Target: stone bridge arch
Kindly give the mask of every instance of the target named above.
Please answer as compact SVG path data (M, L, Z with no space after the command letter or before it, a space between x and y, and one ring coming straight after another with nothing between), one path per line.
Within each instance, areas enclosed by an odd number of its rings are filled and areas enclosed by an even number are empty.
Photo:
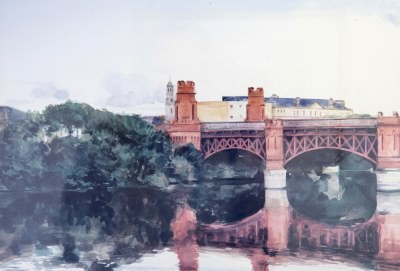
M325 149L335 149L353 153L366 159L374 165L377 163L377 138L376 133L352 130L354 131L339 132L333 131L324 132L318 131L314 132L294 133L287 133L284 137L284 163L285 165L292 160L300 155L311 151Z
M208 138L203 140L202 144L202 151L204 155L205 159L206 159L220 152L227 150L232 150L234 149L247 151L257 156L265 162L266 157L265 144L265 138L239 137L235 138L231 137L229 138Z
M217 153L227 150L235 149L247 151L254 154L259 157L264 161L266 160L266 150L265 143L266 141L264 131L265 127L265 123L261 121L262 122L243 122L213 123L202 123L201 128L201 149L206 159Z

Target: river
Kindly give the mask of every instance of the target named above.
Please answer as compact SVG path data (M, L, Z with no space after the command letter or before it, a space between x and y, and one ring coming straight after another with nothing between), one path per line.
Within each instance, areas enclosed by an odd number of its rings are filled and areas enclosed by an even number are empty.
M319 271L323 269L331 271L339 271L378 270L396 270L391 268L380 267L371 263L367 263L370 267L365 266L365 262L356 261L338 256L333 257L330 255L324 259L327 255L320 254L318 259L314 253L313 255L305 253L294 256L294 255L275 256L274 258L268 257L268 269L263 270L278 271L287 271L291 270L302 271ZM34 248L31 248L33 252L29 255L25 254L24 257L13 258L1 263L0 268L7 271L24 270L53 271L60 270L86 270L87 266L90 266L90 262L83 262L79 264L67 264L60 259L62 254L62 247L58 246L53 246L44 251L38 251ZM243 250L228 248L217 248L203 247L199 249L198 266L198 271L235 271L254 270L252 263L251 258L255 251L253 250ZM134 263L123 263L113 270L120 271L128 271L132 270L145 271L179 271L179 265L178 255L172 250L168 248L147 254Z
M173 242L163 245L161 240L151 239L152 227L146 228L147 222L140 222L143 229L140 236L136 236L133 244L142 237L148 246L140 256L132 257L118 258L117 265L113 270L201 270L205 271L220 270L324 270L400 270L400 212L398 207L400 202L400 192L387 193L375 192L375 205L372 214L369 206L362 212L360 206L352 205L353 212L344 219L337 218L336 224L332 222L333 212L328 213L329 219L324 221L308 215L300 209L309 198L295 199L291 196L290 179L287 190L266 190L264 195L253 194L254 186L248 186L258 205L261 197L265 202L259 211L249 208L248 217L225 224L218 220L214 223L218 229L207 229L206 243L195 237L189 241L175 238ZM116 227L108 224L107 217L111 216L127 223L140 223L128 218L134 213L118 208L128 204L135 214L140 213L140 219L153 222L161 232L167 222L158 219L157 213L166 214L164 208L154 204L153 199L158 198L160 205L169 206L169 199L158 192L150 190L143 191L93 191L85 193L69 192L58 193L20 192L16 193L2 192L0 198L1 216L3 223L5 216L16 219L14 224L0 225L3 229L0 236L2 253L1 254L0 270L88 270L94 260L109 259L121 240L128 237L99 235L100 229L104 231ZM76 263L66 263L63 258L66 245L59 240L55 242L26 244L29 236L24 235L18 224L37 225L31 221L18 221L17 216L43 215L41 210L51 213L56 210L63 210L65 222L72 219L74 226L63 229L75 237L74 249L80 260ZM274 221L266 226L268 233L267 239L262 239L259 234L264 222L257 222L258 237L251 237L253 224L240 224L240 222L259 215L258 221ZM90 211L94 219L100 220L97 226L92 221L89 228L84 216L79 224L80 211L85 208ZM14 256L10 251L12 244L6 247L5 242L16 235L18 231L20 243ZM198 222L192 208L185 204L188 212L185 221L192 219L194 224ZM323 199L320 203L327 204L331 201L339 206L346 196L343 192L340 199ZM369 192L359 194L356 199L364 204L370 200ZM47 215L38 229L49 228L51 216ZM251 197L242 196L241 205L251 204ZM92 202L102 202L101 209L93 209ZM226 233L217 236L225 225L230 227ZM94 240L89 246L82 240L88 238ZM355 197L354 187L348 186L349 192ZM19 205L12 207L14 200L19 198ZM259 243L267 240L268 249ZM61 202L60 209L52 208ZM339 214L343 213L343 208L337 208ZM269 249L273 250L276 254L266 253ZM236 197L235 193L228 192L231 197ZM132 227L130 231L137 231L138 227ZM125 250L133 255L137 251ZM231 235L233 228L235 232L233 240ZM229 191L233 189L231 184L224 184L230 187ZM253 242L243 242L246 238ZM15 227L14 234L9 232ZM225 189L223 185L219 185L220 189ZM210 235L207 230L216 233ZM370 185L365 178L365 185ZM240 188L240 194L245 193Z

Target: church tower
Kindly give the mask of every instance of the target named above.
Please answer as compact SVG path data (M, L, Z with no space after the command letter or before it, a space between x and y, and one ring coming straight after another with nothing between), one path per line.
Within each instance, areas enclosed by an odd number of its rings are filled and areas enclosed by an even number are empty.
M165 107L165 117L168 122L172 122L174 120L175 116L175 98L174 87L171 81L170 80L167 84L166 94Z

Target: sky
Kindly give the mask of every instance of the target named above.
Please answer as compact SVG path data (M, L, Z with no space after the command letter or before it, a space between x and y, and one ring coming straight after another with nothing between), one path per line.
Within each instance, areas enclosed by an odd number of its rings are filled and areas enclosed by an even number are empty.
M198 101L221 100L221 96L247 95L247 87L263 87L266 97L275 94L282 97L323 98L345 99L347 107L353 108L355 113L366 113L375 115L379 110L390 116L393 111L400 111L400 1L394 0L339 0L335 1L285 0L236 1L232 0L164 0L0 0L0 105L7 105L23 110L43 110L46 105L60 103L69 100L87 103L97 108L104 108L114 112L137 113L145 115L163 114L166 85L169 79L174 83L179 80L195 80Z

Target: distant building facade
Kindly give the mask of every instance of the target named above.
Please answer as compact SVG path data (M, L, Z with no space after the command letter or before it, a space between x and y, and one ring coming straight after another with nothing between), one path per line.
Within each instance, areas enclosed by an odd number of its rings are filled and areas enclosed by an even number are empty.
M265 117L272 119L294 119L299 118L303 119L312 118L336 118L347 117L353 114L353 110L345 106L345 100L321 99L314 99L295 97L297 98L281 98L276 95L272 95L271 97L264 97L265 107ZM248 102L248 96L222 96L222 102L228 102L229 108L229 112L228 121L245 121L246 117L246 106Z
M254 88L250 87L248 90L248 96L223 96L221 101L207 101L197 102L197 115L200 122L236 122L253 121L247 119L249 113L252 119L254 115L258 120L260 117L255 115L262 114L265 118L272 119L288 119L333 118L344 118L353 115L353 110L346 107L344 100L325 99L295 98L281 98L274 94L269 97L264 97L264 90L261 88ZM165 119L171 123L175 118L177 108L176 101L173 82L168 82L167 86L165 106ZM249 112L249 104L257 105L250 108L255 112Z
M174 120L175 116L175 99L174 86L170 80L167 84L166 91L165 110L165 117L166 121L171 122Z
M201 122L226 122L229 117L230 112L229 110L229 106L228 102L214 101L206 101L204 102L197 102L198 117Z

